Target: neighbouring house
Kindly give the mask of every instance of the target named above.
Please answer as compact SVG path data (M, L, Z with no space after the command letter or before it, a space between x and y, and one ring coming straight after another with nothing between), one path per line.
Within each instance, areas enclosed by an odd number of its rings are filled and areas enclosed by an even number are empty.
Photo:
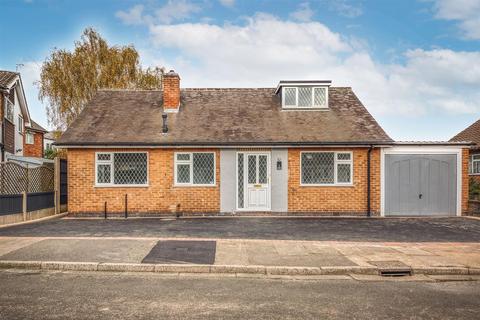
M24 148L23 156L28 157L33 157L44 158L44 136L48 131L34 121L32 120L29 125L25 125Z
M20 74L16 72L4 71L0 71L0 117L1 121L0 126L1 128L0 141L1 162L10 160L20 162L31 163L36 163L39 161L31 158L43 158L43 136L46 130L32 120L29 113L28 107Z
M56 140L57 132L53 131L51 131L44 134L44 150L54 149L54 144Z
M469 173L472 178L480 182L480 120L477 121L453 137L450 141L471 141L476 144L470 149L469 164Z
M376 216L416 215L464 215L468 208L468 142L395 142L383 130L349 87L332 87L330 81L280 81L276 88L180 88L180 77L173 70L164 75L162 90L100 90L55 145L67 149L69 192L68 211L73 214L123 214L126 210L131 215L176 214L248 214L255 212L263 214L284 213L295 214Z

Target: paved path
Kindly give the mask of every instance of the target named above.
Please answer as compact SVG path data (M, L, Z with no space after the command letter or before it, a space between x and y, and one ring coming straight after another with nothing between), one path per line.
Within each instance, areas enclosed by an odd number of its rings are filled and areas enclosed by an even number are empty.
M100 238L96 237L84 238L24 238L0 237L0 260L17 261L56 261L79 262L120 263L190 264L247 265L301 267L348 266L360 266L371 267L380 262L389 261L397 261L413 268L458 267L480 268L480 243L421 243L339 242L276 240L247 240L213 239L209 240L142 238Z
M405 319L476 319L480 313L480 282L363 282L352 280L305 281L301 280L289 281L279 280L191 277L171 278L154 274L103 273L15 272L0 271L0 318L12 320L19 319L216 319Z
M192 238L235 239L299 240L327 241L380 242L480 242L480 220L465 218L376 218L371 219L361 218L252 218L205 218L169 220L155 219L101 220L79 220L59 219L5 228L0 228L0 236L31 237L121 237Z

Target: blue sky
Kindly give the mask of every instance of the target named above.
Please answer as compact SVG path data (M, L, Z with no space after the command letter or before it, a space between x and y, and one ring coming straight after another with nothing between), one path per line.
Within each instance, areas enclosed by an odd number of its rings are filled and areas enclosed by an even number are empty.
M331 79L336 86L351 86L369 110L392 137L399 140L443 140L449 138L480 117L480 5L480 0L378 0L374 1L326 0L296 1L269 0L247 1L236 0L120 1L78 1L40 0L18 1L3 0L0 27L3 43L0 50L0 69L15 70L18 63L24 82L32 117L47 127L45 108L37 99L37 91L33 83L38 77L41 64L54 47L71 49L85 27L93 26L113 45L134 44L140 53L143 66L161 66L179 71L184 87L274 87L280 79Z

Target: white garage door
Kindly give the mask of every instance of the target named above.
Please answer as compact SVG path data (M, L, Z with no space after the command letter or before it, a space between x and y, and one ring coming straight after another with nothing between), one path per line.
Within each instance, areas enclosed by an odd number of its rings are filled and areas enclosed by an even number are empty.
M428 216L439 215L443 216L456 214L457 188L457 159L455 154L385 154L385 215L390 216Z

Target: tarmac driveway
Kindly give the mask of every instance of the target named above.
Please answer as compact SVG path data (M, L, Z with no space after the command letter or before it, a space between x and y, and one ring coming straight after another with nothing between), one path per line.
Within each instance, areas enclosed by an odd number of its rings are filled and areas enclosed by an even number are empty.
M0 237L155 237L188 238L245 239L288 240L341 241L378 242L480 242L480 220L467 218L346 218L236 218L189 218L167 220L154 218L105 220L99 219L58 219L4 228L0 228Z

